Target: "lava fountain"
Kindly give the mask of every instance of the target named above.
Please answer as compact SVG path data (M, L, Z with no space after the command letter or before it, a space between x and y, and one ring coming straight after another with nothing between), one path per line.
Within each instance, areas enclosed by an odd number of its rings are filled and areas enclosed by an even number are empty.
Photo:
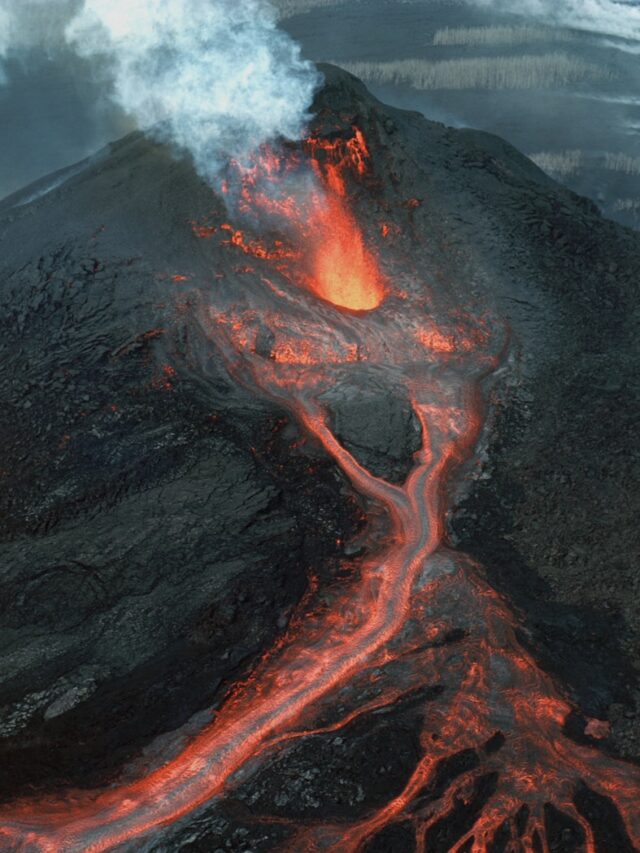
M321 140L309 139L307 144L312 153L312 163L318 176L328 186L325 195L314 194L312 200L310 244L312 248L312 289L316 295L337 306L355 310L371 310L378 307L384 298L384 287L375 259L365 245L359 228L345 201L347 193L343 172L350 167L359 175L366 173L369 154L363 134L356 128L353 136L344 143L322 144ZM323 173L317 153L321 149L328 155Z
M263 244L245 241L241 231L234 231L233 241L244 247L247 254L279 261L279 269L318 297L336 306L356 311L367 311L377 308L385 298L385 286L374 253L367 246L360 228L348 205L345 174L363 175L366 171L369 154L363 134L359 131L346 140L339 138L332 142L311 138L306 141L305 148L311 163L311 174L307 161L294 151L284 158L265 146L256 154L251 164L232 163L233 173L223 187L236 201L240 213L262 227L266 223L289 236L287 245L280 239L269 249Z
M549 852L544 809L557 808L574 822L586 853L605 851L584 796L606 801L619 820L618 851L640 846L640 771L565 736L564 723L573 710L567 698L518 641L516 619L505 602L486 583L481 568L446 546L447 490L454 474L472 455L481 433L487 388L509 345L502 327L460 314L459 305L430 312L423 281L402 292L394 291L348 207L350 189L372 166L361 130L336 139L313 139L283 162L272 156L239 174L234 188L240 216L268 215L277 237L259 241L226 223L200 231L202 237L220 236L231 252L252 257L261 270L245 288L240 305L236 285L221 286L201 310L200 325L236 380L287 408L312 440L322 446L369 504L384 508L389 526L383 546L373 540L355 575L305 599L282 639L228 696L213 720L178 755L137 780L94 793L74 792L55 800L21 801L4 808L0 815L2 850L54 853L110 850L174 823L195 809L244 785L258 764L315 732L344 730L355 718L437 681L443 690L425 709L420 759L401 793L360 821L290 823L290 851L358 851L381 829L400 820L411 825L418 850L428 853L499 850ZM376 477L342 446L332 430L325 401L328 389L349 379L365 382L370 375L405 389L422 432L422 445L404 485ZM314 178L306 198L286 191L309 160Z

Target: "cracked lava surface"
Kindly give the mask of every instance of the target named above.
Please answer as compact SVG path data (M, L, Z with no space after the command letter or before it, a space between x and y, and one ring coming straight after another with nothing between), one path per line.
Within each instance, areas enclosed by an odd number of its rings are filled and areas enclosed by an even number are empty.
M472 459L481 435L492 374L503 365L510 341L499 321L462 316L457 305L428 305L422 288L396 290L349 208L349 186L369 169L370 154L361 130L346 138L307 140L298 154L283 158L269 151L251 168L239 169L223 190L234 198L239 218L270 223L279 235L271 241L254 240L232 225L194 226L205 239L218 234L229 248L266 271L239 295L235 287L221 284L208 305L200 305L199 322L235 380L287 408L306 435L332 457L367 505L383 509L389 524L382 544L373 541L353 576L322 590L311 589L285 633L244 682L232 689L211 722L177 755L136 780L95 792L68 792L58 797L13 803L0 810L0 843L3 850L54 853L124 849L230 791L285 745L322 731L339 731L356 718L434 684L442 685L440 694L426 705L420 741L421 757L400 793L360 820L289 822L292 832L284 850L357 852L381 829L401 821L412 826L418 851L483 851L494 849L550 853L544 810L550 805L575 821L584 851L605 850L584 804L584 790L607 801L620 822L620 836L631 851L640 848L640 770L565 735L565 722L574 709L561 690L519 643L517 618L484 578L482 569L447 545L445 519L448 492L457 472ZM406 391L423 438L407 481L399 486L372 475L339 443L321 397L332 385L351 376L375 376ZM304 192L292 191L304 168L307 182Z

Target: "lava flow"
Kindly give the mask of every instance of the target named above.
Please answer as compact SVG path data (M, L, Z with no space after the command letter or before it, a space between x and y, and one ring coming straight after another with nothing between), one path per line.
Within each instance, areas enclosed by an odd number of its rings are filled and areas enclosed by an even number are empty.
M500 850L549 853L546 813L552 807L572 820L580 840L575 850L606 852L588 806L595 796L616 815L620 852L640 846L640 770L568 738L563 729L572 705L518 641L516 620L505 602L485 582L481 568L446 546L447 489L454 474L471 456L481 433L487 385L507 346L501 328L490 332L477 320L462 320L457 307L425 322L423 283L401 297L393 296L348 209L346 175L356 178L371 166L363 135L339 143L320 140L304 146L326 190L301 207L287 196L271 194L242 177L241 203L279 211L292 226L270 248L229 227L220 230L230 250L252 255L273 270L272 277L246 286L242 307L237 306L237 283L220 287L202 311L201 325L239 382L287 408L311 440L323 447L367 503L384 509L390 526L382 547L373 540L355 575L304 601L281 641L229 695L211 723L180 753L144 777L97 793L74 792L55 800L19 801L0 813L2 850L50 853L109 850L174 823L198 807L248 784L257 767L313 734L347 729L352 720L437 684L440 691L424 701L420 759L402 790L362 819L333 822L317 819L302 826L282 818L289 830L288 850L355 853L384 828L400 822L411 827L419 852ZM366 387L371 377L405 391L422 434L422 447L403 486L373 475L341 445L331 428L326 393L345 382ZM298 215L323 202L329 219L310 224ZM329 225L338 209L351 237ZM291 248L304 232L312 236L306 249ZM355 261L344 263L356 233ZM282 179L282 166L273 165L273 174Z
M259 241L245 239L244 234L225 223L222 228L232 233L228 241L248 255L277 262L279 271L327 302L353 311L367 311L378 307L385 297L385 286L375 256L367 246L360 228L347 204L346 174L362 175L366 171L369 154L363 135L358 130L353 137L331 141L310 138L304 146L311 158L312 174L304 174L307 164L294 155L283 157L266 148L259 152L251 166L234 163L235 173L232 177L233 194L238 196L240 213L263 222L267 218L271 225L285 231L289 243L277 239L271 248ZM228 182L224 187L230 193Z

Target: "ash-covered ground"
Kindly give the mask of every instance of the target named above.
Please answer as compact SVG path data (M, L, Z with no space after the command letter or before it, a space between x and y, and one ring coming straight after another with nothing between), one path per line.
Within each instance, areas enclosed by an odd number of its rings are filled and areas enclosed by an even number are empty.
M208 344L192 321L192 309L222 275L239 286L255 272L230 247L201 236L204 227L229 215L188 164L137 134L113 145L81 171L33 186L0 204L0 440L0 577L2 601L0 716L2 799L69 786L94 787L140 768L197 727L284 627L312 577L331 584L356 559L367 510L334 464L278 409L235 385L212 350L201 370ZM492 393L494 405L483 440L482 462L456 488L448 523L450 543L480 560L493 584L521 613L523 641L566 688L577 709L569 736L595 744L584 723L594 716L612 725L599 747L630 758L639 758L640 584L638 580L638 408L640 235L603 219L593 204L560 187L508 144L482 132L455 130L379 104L353 76L326 66L326 84L315 101L316 124L363 128L379 180L361 189L353 208L371 238L383 220L396 226L396 248L438 288L457 294L464 310L495 312L509 324L512 355ZM144 850L278 850L284 846L288 829L277 817L307 821L365 815L403 786L415 763L419 718L439 688L431 684L430 694L366 716L336 735L307 738L260 769L237 795L149 841ZM372 386L364 396L338 389L327 397L336 434L362 462L389 479L403 479L417 445L408 401L389 388ZM586 791L582 808L595 821L599 852L632 850L608 805ZM578 828L551 808L546 815L554 851L583 850ZM414 850L411 831L397 823L368 844L368 852ZM429 852L451 850L470 816L457 811L430 841ZM472 755L441 771L452 778Z

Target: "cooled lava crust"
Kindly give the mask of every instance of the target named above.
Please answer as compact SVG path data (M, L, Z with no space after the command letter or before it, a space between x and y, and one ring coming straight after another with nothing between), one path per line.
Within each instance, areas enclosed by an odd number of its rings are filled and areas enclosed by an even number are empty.
M640 588L637 583L638 339L640 235L602 219L594 205L560 187L504 141L480 132L455 130L379 104L354 77L327 65L306 143L284 147L285 155L311 159L359 238L341 249L374 287L350 306L314 286L316 267L299 276L276 221L235 217L185 160L136 133L114 144L69 177L59 173L0 203L0 440L0 593L5 604L0 635L0 831L7 850L133 849L209 851L325 850L394 851L633 851L638 838L630 804L639 801L637 696L640 638ZM299 728L284 727L257 759L234 770L215 794L125 835L103 833L107 818L91 815L92 791L125 791L183 752L216 717L261 701L260 672L270 684L290 642L329 624L325 611L342 606L371 563L399 538L393 506L423 464L426 537L439 533L432 571L408 596L409 625L304 710ZM283 322L255 313L298 287L315 321L344 317L345 337L318 351L314 333L286 336L299 308ZM473 376L475 397L449 400L440 371L464 371ZM496 723L497 693L518 692L514 715ZM393 372L382 355L385 324L404 335L388 339ZM79 822L98 828L65 833L77 804ZM449 437L440 415L464 414ZM405 364L434 364L428 382ZM516 682L500 674L501 664L527 676ZM301 380L322 386L315 398ZM75 804L60 819L58 802Z

